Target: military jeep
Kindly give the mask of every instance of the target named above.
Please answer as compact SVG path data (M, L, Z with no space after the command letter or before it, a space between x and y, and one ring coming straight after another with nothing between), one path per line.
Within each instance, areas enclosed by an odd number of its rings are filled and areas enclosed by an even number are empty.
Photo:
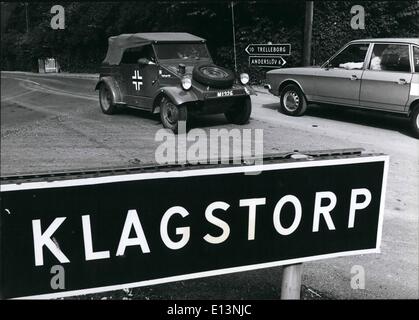
M100 77L95 89L99 91L99 100L102 111L106 114L115 114L120 107L129 107L159 113L163 126L177 133L179 121L187 121L188 115L213 114L224 113L228 121L234 124L246 124L249 120L252 109L250 95L253 91L248 85L249 79L248 74L242 73L237 79L232 71L214 64L207 48L205 39L186 33L138 33L115 36L109 38L107 55L101 66Z

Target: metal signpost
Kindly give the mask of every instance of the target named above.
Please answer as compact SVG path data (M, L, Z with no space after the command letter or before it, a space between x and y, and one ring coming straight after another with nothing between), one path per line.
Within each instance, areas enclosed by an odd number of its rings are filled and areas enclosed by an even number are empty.
M287 155L273 155L263 158L263 164L222 165L148 166L92 171L1 177L0 243L0 298L53 298L108 291L293 264L322 259L379 252L383 217L385 189L388 165L388 156L364 154L350 151L306 153L307 157L291 157ZM298 297L301 279L295 268L283 276L283 298ZM52 269L57 266L65 271L65 289L51 287Z

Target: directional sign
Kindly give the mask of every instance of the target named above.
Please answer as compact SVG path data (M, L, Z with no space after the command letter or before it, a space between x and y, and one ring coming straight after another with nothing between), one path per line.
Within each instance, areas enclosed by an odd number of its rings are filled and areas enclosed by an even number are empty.
M279 68L283 67L286 63L286 61L280 56L269 56L271 57L265 56L250 56L249 59L249 66L261 67L274 68Z
M290 55L291 53L291 44L250 44L246 47L245 51L250 55Z
M258 269L328 258L379 252L381 237L388 158L382 155L348 156L339 157L322 156L308 160L266 160L263 165L232 165L227 167L207 166L188 168L140 168L135 172L120 171L68 176L64 173L47 178L34 177L29 181L5 179L1 183L0 223L0 298L52 298L122 289Z

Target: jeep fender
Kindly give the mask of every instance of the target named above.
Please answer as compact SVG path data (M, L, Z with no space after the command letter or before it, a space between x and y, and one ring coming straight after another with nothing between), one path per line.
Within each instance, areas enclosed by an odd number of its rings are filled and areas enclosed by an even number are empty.
M191 90L187 91L179 87L173 87L162 87L154 94L153 99L153 113L159 112L158 108L158 104L161 96L165 95L170 98L173 103L177 106L181 105L185 103L197 101L199 100L196 94Z
M101 77L96 85L95 90L98 90L100 87L100 85L104 84L108 86L111 92L114 105L115 104L120 103L124 103L123 101L121 92L119 87L117 83L113 78L109 76L104 76L106 77Z

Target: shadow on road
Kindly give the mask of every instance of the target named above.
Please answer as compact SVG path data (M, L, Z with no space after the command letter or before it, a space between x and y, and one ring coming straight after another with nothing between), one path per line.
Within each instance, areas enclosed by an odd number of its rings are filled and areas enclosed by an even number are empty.
M306 112L306 115L333 120L368 126L383 129L396 131L410 137L413 137L410 131L410 124L409 119L397 114L385 113L377 111L366 110L346 108L346 107L330 105L310 105Z
M198 128L208 128L223 125L229 124L224 115L222 114L218 114L214 115L201 115L197 116L193 115L188 115L188 130ZM161 125L160 114L153 114L148 111L138 110L140 109L125 108L121 108L119 114L132 116L148 120L155 121L156 123Z
M345 122L377 128L396 131L412 138L413 136L410 131L410 124L409 119L405 118L404 116L395 114L369 110L356 109L334 105L322 105L310 104L305 114L309 116L331 120ZM279 103L272 103L268 104L264 104L262 107L273 110L279 110Z

